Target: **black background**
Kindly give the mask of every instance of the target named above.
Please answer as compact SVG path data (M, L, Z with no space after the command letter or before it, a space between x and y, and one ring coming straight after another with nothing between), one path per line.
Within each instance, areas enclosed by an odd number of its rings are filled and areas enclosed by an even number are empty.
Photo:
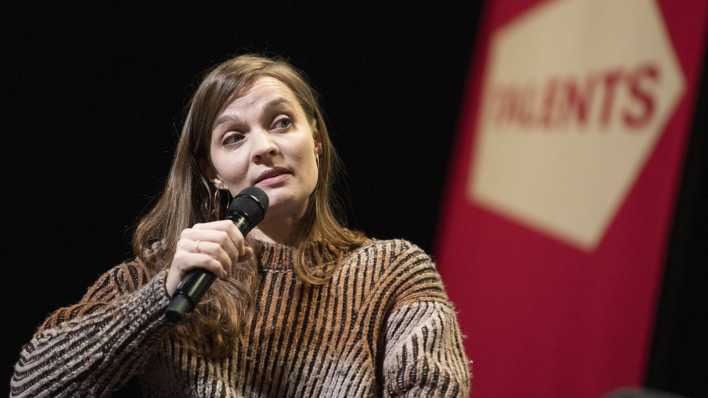
M285 57L305 72L319 93L333 140L349 172L339 185L350 204L348 215L350 225L378 238L405 237L432 253L450 154L454 144L467 75L472 62L480 11L480 5L421 4L383 10L378 3L323 7L292 2L270 3L259 6L187 5L167 8L119 5L60 7L30 6L5 12L6 71L3 147L5 230L2 247L6 312L5 374L8 381L22 344L53 309L78 301L88 285L107 269L130 256L129 242L135 223L156 198L167 175L188 99L205 69L231 56L250 51ZM697 397L708 393L703 379L705 352L695 348L705 342L706 262L706 196L704 117L696 117L669 243L670 251L647 384ZM706 109L705 67L696 115Z

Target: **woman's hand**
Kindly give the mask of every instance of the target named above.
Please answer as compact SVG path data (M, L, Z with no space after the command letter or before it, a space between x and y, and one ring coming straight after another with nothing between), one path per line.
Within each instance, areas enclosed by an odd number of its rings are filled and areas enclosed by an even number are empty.
M195 224L192 228L183 229L176 247L176 251L169 269L166 281L167 293L172 297L178 285L188 272L194 269L201 268L212 273L216 276L225 279L230 274L235 263L245 261L253 256L253 249L247 245L241 232L230 219L212 222Z

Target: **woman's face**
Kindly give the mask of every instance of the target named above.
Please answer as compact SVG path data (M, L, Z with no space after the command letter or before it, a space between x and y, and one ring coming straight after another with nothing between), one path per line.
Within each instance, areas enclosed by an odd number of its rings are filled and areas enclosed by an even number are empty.
M256 80L252 86L245 94L229 103L223 112L217 116L212 132L210 152L218 187L228 189L233 196L249 186L256 186L264 190L269 198L269 215L301 217L307 205L308 198L315 188L318 176L316 157L321 145L314 139L313 128L292 91L284 84L275 78L263 77Z

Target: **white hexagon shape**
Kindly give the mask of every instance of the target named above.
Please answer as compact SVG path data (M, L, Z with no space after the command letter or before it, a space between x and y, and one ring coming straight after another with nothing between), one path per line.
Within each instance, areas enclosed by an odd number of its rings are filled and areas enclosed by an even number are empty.
M513 20L495 33L492 39L483 90L474 160L467 185L468 198L485 207L586 250L595 248L642 168L684 90L684 80L659 10L653 0L568 0L545 2Z

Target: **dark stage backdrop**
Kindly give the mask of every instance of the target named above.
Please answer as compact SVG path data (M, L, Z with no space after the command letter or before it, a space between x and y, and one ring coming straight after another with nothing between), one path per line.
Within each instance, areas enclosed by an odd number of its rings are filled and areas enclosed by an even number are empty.
M338 185L349 206L347 213L350 225L376 238L406 238L433 254L450 156L458 129L463 94L473 57L481 5L406 5L396 9L358 3L318 8L293 2L270 3L261 7L243 8L207 5L160 8L153 6L26 7L5 12L2 35L5 46L4 125L2 148L4 227L2 250L5 314L4 373L7 386L20 348L52 310L78 301L90 284L104 271L131 256L129 242L136 222L155 200L167 175L188 99L204 70L230 56L250 51L283 56L303 70L318 90L333 139L348 172ZM706 297L694 283L691 301L673 300L679 311ZM664 350L684 337L677 328L668 328ZM657 367L655 380L669 380L660 386L670 388L669 370ZM676 250L699 257L697 242L688 248L679 245ZM691 207L700 207L695 193L687 193ZM706 180L703 173L693 176L694 185ZM705 143L694 155L705 160ZM679 291L685 280L678 277L673 284ZM699 321L686 321L689 328Z

